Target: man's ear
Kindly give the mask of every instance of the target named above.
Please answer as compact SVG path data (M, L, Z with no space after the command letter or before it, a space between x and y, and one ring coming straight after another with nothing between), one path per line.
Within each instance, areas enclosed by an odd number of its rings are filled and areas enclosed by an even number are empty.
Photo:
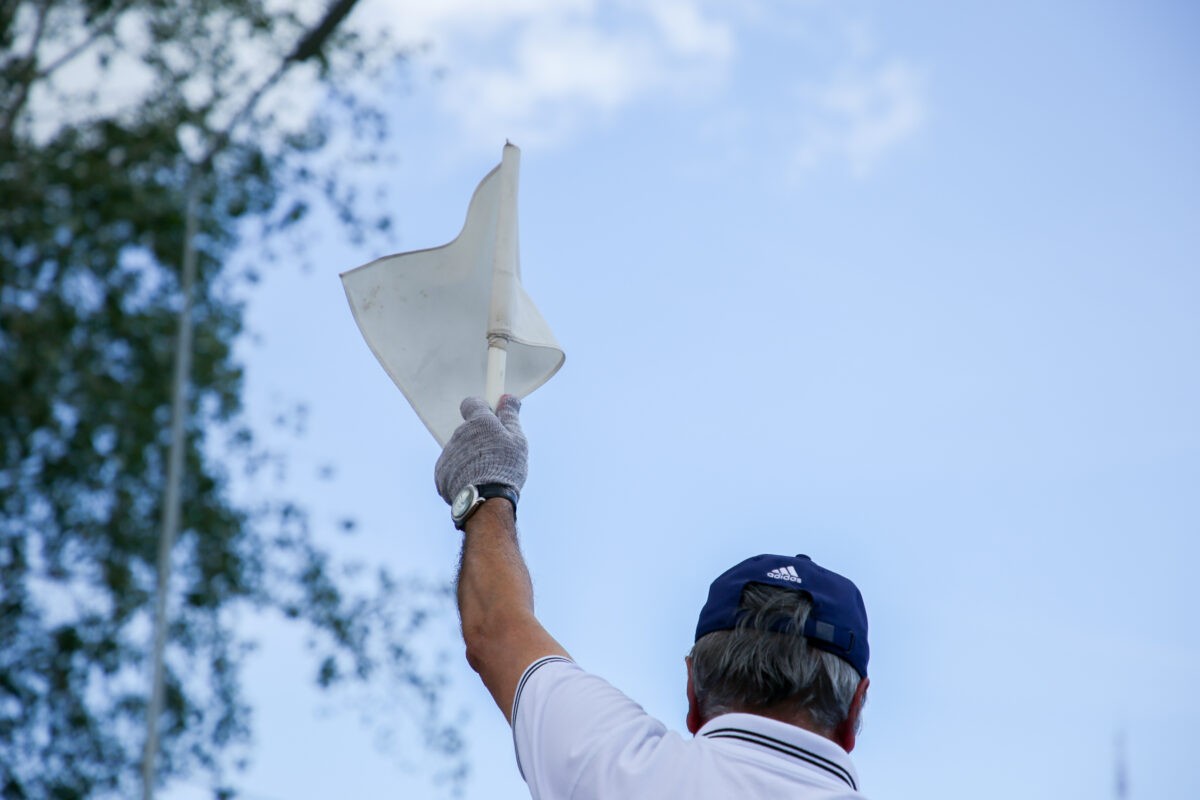
M701 717L698 703L696 697L693 680L692 661L690 657L685 657L685 662L687 669L687 689L688 709L686 721L687 729L694 735L699 731L705 722Z
M849 712L845 720L837 726L834 732L834 740L848 753L854 749L856 742L856 737L862 710L869 685L869 678L863 677L860 682L850 705Z

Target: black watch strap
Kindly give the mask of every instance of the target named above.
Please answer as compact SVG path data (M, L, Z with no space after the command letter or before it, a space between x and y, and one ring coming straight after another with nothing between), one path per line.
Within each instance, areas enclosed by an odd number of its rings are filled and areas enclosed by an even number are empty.
M451 516L457 530L463 530L467 521L475 513L485 500L500 497L508 499L512 506L515 520L519 494L516 488L508 484L498 483L487 483L483 484L470 485L463 489L452 504ZM470 502L468 506L459 510L459 503Z
M515 516L519 498L519 494L513 486L501 483L489 483L485 484L477 484L477 489L480 497L487 499L498 497L503 497L509 500L512 504Z

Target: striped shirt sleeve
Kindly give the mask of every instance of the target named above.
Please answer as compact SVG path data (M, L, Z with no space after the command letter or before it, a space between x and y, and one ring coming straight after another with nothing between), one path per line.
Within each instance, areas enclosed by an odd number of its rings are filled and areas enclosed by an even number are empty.
M527 668L520 681L514 698L512 718L514 741L518 766L534 800L547 800L591 796L588 786L595 788L596 776L589 773L621 760L621 752L635 742L653 741L666 734L666 728L625 695L602 679L585 671L572 661L560 656L547 656L536 661Z

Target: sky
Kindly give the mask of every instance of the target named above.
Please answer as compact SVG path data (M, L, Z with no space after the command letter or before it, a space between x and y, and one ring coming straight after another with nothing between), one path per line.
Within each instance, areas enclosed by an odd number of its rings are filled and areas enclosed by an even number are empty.
M522 415L532 454L519 522L542 622L584 668L603 676L677 731L684 731L684 658L710 580L754 553L805 553L858 583L871 618L871 692L854 759L868 798L1114 798L1116 740L1123 736L1130 798L1198 798L1200 775L1188 765L1200 722L1200 638L1191 574L1200 552L1200 154L1200 11L1185 2L764 2L533 0L364 0L360 21L428 45L406 66L406 90L389 98L393 163L386 167L396 231L392 251L354 247L331 233L312 246L309 270L275 267L249 300L245 348L248 413L269 440L271 415L296 400L308 405L306 437L290 443L289 490L308 500L318 520L355 515L359 532L327 539L336 553L438 581L451 576L460 543L431 479L438 447L371 354L353 321L337 274L388 252L442 245L458 234L471 192L510 140L521 146L520 227L523 282L567 352L564 369L525 402ZM390 738L314 688L300 638L268 620L244 623L262 643L245 676L257 730L250 769L238 782L249 800L442 796L418 743L402 734ZM455 714L463 713L471 766L465 798L526 798L505 721L462 658L453 615L441 629ZM165 795L184 800L200 793L184 783ZM333 482L315 478L325 463L337 467Z

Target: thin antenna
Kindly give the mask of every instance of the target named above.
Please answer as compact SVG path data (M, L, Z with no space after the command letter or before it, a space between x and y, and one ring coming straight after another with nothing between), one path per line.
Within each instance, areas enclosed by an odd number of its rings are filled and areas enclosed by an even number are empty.
M1114 787L1116 800L1128 800L1128 773L1126 760L1125 733L1123 729L1119 729L1115 737L1114 748Z
M193 328L192 311L196 266L195 238L197 231L198 182L193 175L187 193L186 216L181 284L182 306L180 310L172 388L172 426L157 568L156 600L154 622L153 667L151 690L147 714L147 730L142 763L142 800L153 800L157 751L159 743L158 725L164 698L164 653L166 641L171 552L178 532L181 511L180 492L183 471L184 439L189 377L191 369Z
M312 58L324 59L323 47L334 31L355 6L358 0L332 0L321 21L306 34L294 51L283 60L273 74L250 95L223 131L218 134L202 158L189 168L181 286L182 298L172 386L172 422L158 558L152 654L153 662L147 714L147 731L142 760L142 800L153 800L159 742L159 721L164 703L165 655L168 621L168 597L171 572L170 556L180 527L185 424L192 355L193 322L192 311L196 266L195 240L197 233L200 184L217 154L230 142L235 128L252 113L260 100L294 65Z

